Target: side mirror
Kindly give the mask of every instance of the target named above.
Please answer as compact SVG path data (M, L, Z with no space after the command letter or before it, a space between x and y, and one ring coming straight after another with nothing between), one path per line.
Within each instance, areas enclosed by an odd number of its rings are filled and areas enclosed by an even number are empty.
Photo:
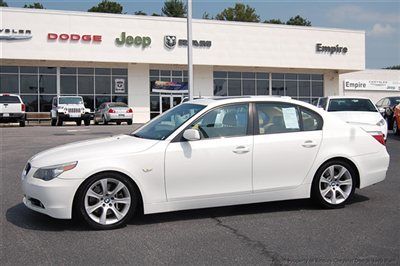
M200 132L196 129L186 129L183 134L183 138L184 138L189 141L196 141L201 139Z

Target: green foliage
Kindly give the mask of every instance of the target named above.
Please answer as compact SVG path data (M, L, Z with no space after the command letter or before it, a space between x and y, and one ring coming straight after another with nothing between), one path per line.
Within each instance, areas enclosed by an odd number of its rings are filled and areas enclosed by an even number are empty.
M302 16L296 15L298 16L292 17L286 22L287 25L304 26L311 26L311 22L310 21L306 19L301 17Z
M183 1L179 0L166 0L162 9L162 12L165 16L170 17L186 17L187 13L187 7L185 3Z
M146 15L148 14L141 10L134 12L134 15Z
M286 24L279 19L271 19L269 20L265 20L264 23L273 24Z
M213 16L212 18L208 12L204 12L202 16L202 19L213 19Z
M8 5L5 1L1 0L0 1L0 7L8 7Z
M400 70L400 65L395 65L393 66L392 66L384 68L384 69L399 70Z
M25 8L40 9L44 9L43 5L42 4L38 2L34 2L33 4L26 4L22 7Z
M236 3L234 7L230 7L223 10L221 13L217 14L215 18L218 20L234 21L249 22L258 22L260 21L260 17L256 14L255 9L249 6L250 5L245 5L241 3Z
M107 13L122 14L123 8L123 6L117 2L110 1L106 0L104 0L101 2L97 4L99 5L95 6L94 6L87 11L90 12L94 12Z
M150 16L161 16L161 15L157 13L154 13Z

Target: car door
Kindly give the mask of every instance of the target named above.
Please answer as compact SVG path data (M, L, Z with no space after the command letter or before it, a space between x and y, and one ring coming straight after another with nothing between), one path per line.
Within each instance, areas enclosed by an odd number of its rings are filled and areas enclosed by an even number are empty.
M317 155L322 139L322 118L316 113L308 109L302 108L292 104L286 103L281 103L267 102L267 103L256 103L254 142L253 179L253 186L255 192L259 191L281 189L295 187L301 184L309 171Z
M180 137L168 145L165 155L165 173L167 197L169 201L196 198L201 198L220 197L226 195L232 195L252 192L252 170L253 138L251 131L252 127L250 124L248 103L240 103L214 108L190 125L189 128L193 128L198 129L201 135L201 139L196 141L186 141Z

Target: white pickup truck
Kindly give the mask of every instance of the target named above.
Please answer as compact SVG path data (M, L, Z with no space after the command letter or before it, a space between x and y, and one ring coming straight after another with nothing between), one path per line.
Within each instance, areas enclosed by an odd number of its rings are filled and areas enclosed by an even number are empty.
M23 127L25 126L25 111L26 107L24 103L22 101L19 95L11 94L0 94L0 123L19 123L20 126Z
M90 125L91 116L90 109L86 108L85 107L83 99L81 96L59 96L53 98L52 104L52 108L50 112L51 118L51 126L62 126L64 121L75 121L78 126L80 126L83 119L85 126Z

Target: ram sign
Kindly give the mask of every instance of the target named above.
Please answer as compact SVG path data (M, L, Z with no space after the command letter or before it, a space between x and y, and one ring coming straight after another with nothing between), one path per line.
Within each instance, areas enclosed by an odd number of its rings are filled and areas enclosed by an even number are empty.
M347 90L366 90L371 91L369 90L382 91L400 91L400 81L393 81L373 80L344 80L344 89Z

